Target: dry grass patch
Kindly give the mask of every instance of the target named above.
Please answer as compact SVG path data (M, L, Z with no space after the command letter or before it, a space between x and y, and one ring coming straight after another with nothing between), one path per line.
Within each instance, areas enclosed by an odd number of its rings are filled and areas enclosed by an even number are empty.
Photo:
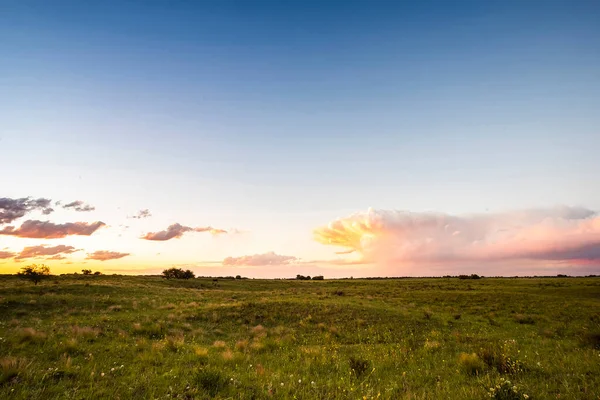
M0 359L0 387L5 384L8 384L16 381L20 376L24 374L26 370L28 365L25 359L12 357L4 357Z
M230 349L226 349L222 354L222 358L227 361L229 361L233 359L234 358L234 354Z
M28 327L29 328L23 328L17 331L15 336L20 343L39 343L45 340L47 336L44 332L38 331L36 329Z
M209 351L205 347L199 346L195 346L194 349L194 354L200 358L207 358L208 356Z
M71 326L71 330L74 336L86 339L88 340L97 338L97 337L101 332L102 331L98 328L91 327L85 326L81 327L82 326Z
M213 347L218 348L225 348L226 346L226 342L221 340L218 340L213 343Z
M254 327L251 330L252 335L253 335L257 337L262 337L266 336L267 333L265 328L262 325L258 325Z
M108 311L115 312L121 311L124 308L120 305L113 305L109 307L108 306Z

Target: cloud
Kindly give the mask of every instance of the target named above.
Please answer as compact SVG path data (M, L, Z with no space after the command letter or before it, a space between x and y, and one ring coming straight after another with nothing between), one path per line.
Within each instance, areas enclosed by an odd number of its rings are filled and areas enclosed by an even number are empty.
M63 205L62 208L67 209L72 209L79 212L85 212L94 211L95 209L96 208L79 200L77 200L70 203Z
M7 235L25 238L43 238L47 239L62 238L71 235L89 236L97 230L105 225L105 223L98 221L92 223L80 222L57 224L47 221L31 220L27 220L18 228L11 226L6 227L0 231L0 235Z
M170 225L166 230L155 232L150 232L141 237L142 239L156 241L164 241L169 240L175 238L180 238L184 233L189 232L208 232L214 235L224 234L228 232L226 230L214 228L209 226L207 227L201 227L195 228L187 226L184 226L178 223Z
M292 256L279 255L273 252L266 252L268 253L251 255L239 257L228 257L223 260L222 265L227 266L260 266L283 265L292 263L298 260L296 257Z
M60 256L64 258L61 254L71 254L79 250L74 248L73 246L60 245L54 246L39 245L35 246L26 247L14 258L17 259L34 258L38 257L49 256L54 256L47 259L63 259L55 257Z
M22 217L31 212L39 210L46 216L54 211L51 207L51 200L43 198L33 199L29 197L24 198L15 199L7 198L0 198L0 224L4 224L11 223L17 219Z
M130 255L130 253L125 253L110 251L106 251L102 250L100 251L96 251L92 253L88 253L86 259L92 260L105 261L123 258L124 257Z
M14 257L16 254L16 253L8 251L0 251L0 259L6 259Z
M135 215L130 217L130 218L137 219L142 219L147 218L152 216L151 211L150 213L149 209L145 209L138 211L139 212Z
M491 262L511 260L542 260L551 261L570 260L574 262L581 260L594 260L600 264L600 218L594 211L577 207L557 207L548 209L535 209L504 213L457 216L441 213L418 213L390 210L369 210L338 219L314 231L315 240L323 244L337 246L359 253L364 261L377 263L410 263L423 264L430 263Z

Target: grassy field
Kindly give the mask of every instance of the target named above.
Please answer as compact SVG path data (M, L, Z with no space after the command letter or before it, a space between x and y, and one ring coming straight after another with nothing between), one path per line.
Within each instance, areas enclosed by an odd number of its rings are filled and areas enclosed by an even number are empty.
M89 276L54 276L37 286L12 276L0 276L0 399L163 399L167 398L198 399L209 398L250 399L481 399L493 397L503 399L600 399L600 278L491 279L463 280L452 278L426 279L301 281L249 280L220 280L216 286L210 279L166 280L156 277Z

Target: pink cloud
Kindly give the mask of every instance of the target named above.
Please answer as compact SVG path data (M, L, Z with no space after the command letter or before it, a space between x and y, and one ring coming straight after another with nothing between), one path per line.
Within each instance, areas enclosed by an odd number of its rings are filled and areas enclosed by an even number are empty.
M30 220L26 220L18 229L11 225L0 230L0 235L8 235L26 238L43 238L47 239L62 238L71 235L77 235L88 236L92 234L97 230L106 225L100 221L90 223L80 222L57 224L48 221Z
M273 252L268 252L263 254L248 255L239 257L228 257L224 259L222 264L225 266L260 266L283 265L292 263L298 260L297 258L293 256L279 255Z
M189 232L208 232L214 235L224 234L228 232L222 229L214 228L210 226L206 227L199 227L195 228L188 226L184 226L178 223L170 225L166 230L155 232L150 232L142 236L141 238L146 240L157 241L164 241L169 240L175 238L180 238L184 233Z
M314 231L315 239L322 244L343 247L347 252L357 251L365 261L376 263L403 263L408 265L447 264L517 260L548 261L570 261L577 264L580 260L590 260L600 265L600 218L594 211L573 207L560 207L549 209L538 209L504 213L457 216L440 213L415 213L403 211L369 210L338 219Z
M110 251L100 250L102 251L96 251L87 255L86 259L91 260L105 261L123 258L124 257L130 255L130 253L125 253Z

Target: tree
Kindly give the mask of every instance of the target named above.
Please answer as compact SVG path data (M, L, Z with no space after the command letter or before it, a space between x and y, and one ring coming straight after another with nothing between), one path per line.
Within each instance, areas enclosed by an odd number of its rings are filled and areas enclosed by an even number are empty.
M317 276L313 276L312 279L313 280L324 280L324 277L321 275Z
M48 277L50 275L50 271L49 267L43 264L37 265L38 264L33 264L22 268L20 272L17 275L22 278L32 281L36 285L43 279Z
M93 272L89 269L82 269L82 274L85 275L91 275L92 273Z
M99 271L96 271L95 270L94 275L101 275L103 274Z
M164 270L163 270L162 274L164 278L169 279L191 279L195 277L195 274L190 270L185 270L185 271L179 268L172 268Z

